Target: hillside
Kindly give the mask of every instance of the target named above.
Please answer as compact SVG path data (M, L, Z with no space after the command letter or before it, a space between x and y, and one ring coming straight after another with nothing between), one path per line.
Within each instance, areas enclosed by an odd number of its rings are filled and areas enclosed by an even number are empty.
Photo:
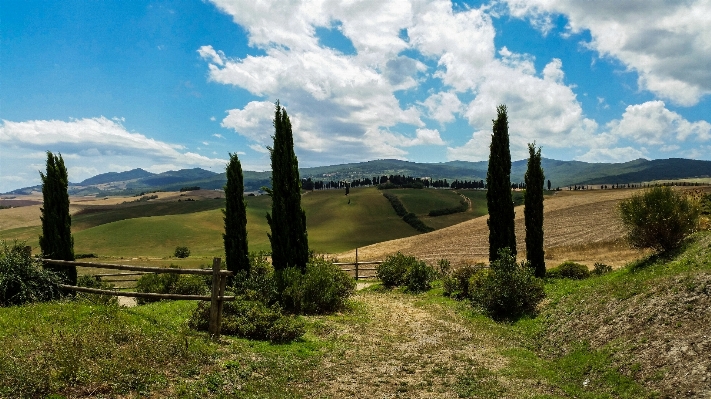
M550 180L553 188L585 184L621 184L702 177L709 178L711 174L711 161L683 159L636 160L624 163L589 163L577 161L562 161L543 158L542 163L546 180ZM226 182L225 174L194 168L155 174L139 169L118 173L107 173L95 176L78 183L70 183L69 195L130 195L151 191L176 191L185 186L195 186L210 190L221 190ZM441 163L423 163L386 159L365 162L299 169L301 177L314 180L343 181L393 175L406 175L416 177L428 177L433 179L462 180L486 180L487 162L452 161ZM264 172L244 171L245 192L255 191L271 184L269 171ZM512 163L511 179L513 183L523 182L528 160L520 160ZM15 190L7 194L27 194L40 191L42 186L34 186Z

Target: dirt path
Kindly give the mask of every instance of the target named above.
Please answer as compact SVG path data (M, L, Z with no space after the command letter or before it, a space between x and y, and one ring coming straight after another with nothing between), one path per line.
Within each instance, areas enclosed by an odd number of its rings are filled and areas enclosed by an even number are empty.
M499 354L496 340L487 334L473 330L463 318L459 316L450 308L434 304L420 305L416 296L393 293L366 292L358 293L354 299L364 307L353 324L333 326L332 334L337 343L337 350L330 351L320 367L314 373L310 393L310 397L347 398L452 398L484 395L507 396L506 392L520 392L526 387L523 382L509 378L503 379L496 375L496 371L506 366L506 359Z

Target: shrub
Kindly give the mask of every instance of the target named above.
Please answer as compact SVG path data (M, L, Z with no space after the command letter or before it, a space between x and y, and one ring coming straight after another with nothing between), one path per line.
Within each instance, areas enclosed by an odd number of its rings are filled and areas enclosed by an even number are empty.
M62 276L50 270L43 268L40 260L32 257L30 253L26 251L24 242L14 242L11 246L3 240L0 244L0 306L7 306L20 305L33 302L47 301L60 298L62 294L58 285L64 282Z
M77 292L75 298L79 300L84 300L92 303L106 305L118 305L118 297L111 295L97 294ZM88 275L85 275L78 277L77 286L82 287L106 290L114 289L115 285L97 280L94 276Z
M438 262L438 270L439 276L443 278L449 274L451 270L451 264L449 260L445 259L440 259Z
M484 264L479 263L474 265L467 265L454 270L443 278L444 295L459 299L470 298L470 286L469 282L471 277L480 270L484 268Z
M508 248L499 249L498 260L492 262L489 270L477 272L470 281L474 286L470 287L472 300L474 304L482 307L486 313L495 319L514 319L524 314L534 312L536 306L545 296L544 288L542 280L534 276L533 271L525 260L518 264Z
M245 271L238 271L233 279L233 287L236 293L249 300L255 300L267 304L272 304L278 302L278 294L273 267L263 251L258 253L251 253L249 256L250 268L249 272Z
M136 288L136 292L167 294L200 295L205 295L210 291L204 277L197 275L191 275L168 273L152 273L141 276L137 282ZM157 299L147 298L137 298L137 304L143 304L157 301ZM170 268L178 268L174 264Z
M581 279L584 279L590 277L590 272L587 266L577 263L570 261L566 261L555 268L549 269L546 273L546 277L553 278Z
M277 284L281 293L279 302L287 311L299 314L321 314L336 311L344 307L348 299L355 290L356 282L349 276L332 263L321 258L313 258L307 265L305 273L301 273L300 268L288 268L279 272L277 276Z
M186 258L190 256L190 251L188 247L184 246L177 246L174 252L174 256L178 258Z
M596 275L600 275L611 272L612 271L612 267L608 265L598 262L597 261L594 265L594 269L593 269L592 273Z
M275 343L282 343L292 341L304 335L304 322L294 317L284 316L278 307L269 307L259 301L249 300L239 297L234 301L226 301L223 306L221 333L250 339L265 340ZM202 331L207 331L209 326L210 310L210 302L201 301L189 320L188 324L191 328Z
M431 288L431 284L435 279L437 274L434 268L422 261L414 261L409 268L406 274L405 278L407 290L414 293L426 291Z
M385 287L390 288L401 285L405 282L405 277L408 269L411 264L417 260L414 257L406 256L399 252L397 254L388 256L381 264L376 267L376 275Z
M677 248L685 237L693 232L697 225L700 212L700 208L696 202L674 191L669 187L653 187L642 194L636 195L620 203L619 210L623 225L627 231L627 239L631 246L637 248L651 248L657 251L666 251Z

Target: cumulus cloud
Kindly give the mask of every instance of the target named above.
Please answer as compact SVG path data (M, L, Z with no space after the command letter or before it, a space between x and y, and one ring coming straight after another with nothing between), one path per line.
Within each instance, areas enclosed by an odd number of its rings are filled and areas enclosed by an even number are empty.
M693 0L681 2L657 1L637 1L607 2L603 5L593 1L537 0L506 0L512 15L530 20L535 27L541 27L544 32L551 29L551 25L539 22L559 13L568 18L568 32L575 33L588 29L593 39L586 45L603 56L617 59L639 75L638 82L641 89L649 90L659 96L681 105L690 106L698 103L701 97L711 93L711 59L708 55L711 48L711 2L704 0Z
M561 59L551 59L541 71L536 70L533 56L494 47L495 28L485 7L455 11L449 0L388 2L368 1L364 3L315 2L285 3L273 1L243 3L225 0L213 0L215 4L249 32L250 44L263 50L265 55L231 58L208 44L197 51L208 64L210 81L238 86L266 99L280 98L289 111L295 126L295 145L305 154L319 154L324 163L334 148L344 150L354 160L384 156L407 157L407 147L415 145L445 145L440 133L422 121L420 111L443 128L463 115L475 131L488 131L497 105L503 103L509 104L513 154L525 158L527 142L535 141L544 146L561 147L569 145L584 146L595 133L598 124L586 118L571 88L565 85ZM271 103L256 101L229 113L222 123L260 146L267 144L271 131ZM331 48L321 47L315 33L316 27L330 27L335 25L353 44L356 54L345 55ZM421 88L422 83L430 85L438 83L443 87L423 101L412 104L400 102L395 95L397 91ZM487 159L473 144L448 149L448 156L460 159ZM397 125L407 125L415 128L417 136L413 138L391 133L389 129ZM473 99L467 105L461 103L460 93ZM260 16L269 14L276 17L268 23ZM487 148L488 138L485 134L484 141L478 146ZM410 54L420 54L425 62L413 58Z
M42 151L49 149L56 153L61 153L66 162L71 181L76 182L97 174L117 170L112 168L122 164L134 167L150 167L159 168L159 165L174 165L178 168L196 167L211 168L223 168L227 160L211 158L187 150L182 146L153 139L139 133L127 131L121 123L122 119L98 117L65 121L57 120L35 120L19 122L4 120L0 126L0 145L9 150L3 153L3 161L14 159L35 159L38 163L27 166L24 161L22 167L9 163L4 165L5 173L26 173L30 176L27 181L28 185L36 183L37 179L33 176L37 170L44 168L41 160L46 156Z
M631 105L627 107L621 119L610 122L607 127L614 136L622 138L627 138L644 145L667 145L673 141L685 141L689 139L699 142L708 141L711 137L711 124L705 121L690 122L677 113L667 109L663 101L650 101L641 104Z

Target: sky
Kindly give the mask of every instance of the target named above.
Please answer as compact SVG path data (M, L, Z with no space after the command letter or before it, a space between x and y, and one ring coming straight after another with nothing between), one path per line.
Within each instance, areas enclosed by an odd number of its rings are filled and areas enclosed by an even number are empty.
M592 162L623 162L636 159L685 158L711 160L711 0L503 0L481 1L420 0L307 1L277 0L170 0L166 1L2 0L0 7L0 192L39 184L48 151L62 154L72 183L100 174L142 168L154 173L196 167L223 173L230 153L238 154L244 170L269 170L275 101L280 100L291 120L300 168L391 158L420 162L487 161L493 121L499 104L507 105L512 160L528 158L528 143L537 143L546 158Z

